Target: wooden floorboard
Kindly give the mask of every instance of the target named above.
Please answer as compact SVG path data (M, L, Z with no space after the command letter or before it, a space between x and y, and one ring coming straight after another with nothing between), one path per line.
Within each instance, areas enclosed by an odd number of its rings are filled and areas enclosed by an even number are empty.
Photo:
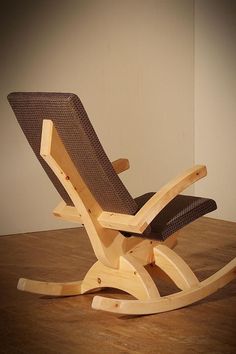
M196 304L180 310L155 315L134 317L116 315L93 310L90 307L93 295L58 298L52 298L20 292L16 288L18 277L26 277L40 280L61 281L73 281L81 279L95 260L92 250L85 232L81 229L71 229L32 233L0 237L0 353L54 354L67 353L91 354L142 353L154 354L183 353L217 353L231 354L236 353L236 280L208 298ZM176 249L188 262L199 278L203 279L217 270L236 256L236 224L207 218L203 218L182 229L179 239L179 243ZM162 283L162 293L166 293L170 287ZM103 292L109 296L117 293L111 290Z

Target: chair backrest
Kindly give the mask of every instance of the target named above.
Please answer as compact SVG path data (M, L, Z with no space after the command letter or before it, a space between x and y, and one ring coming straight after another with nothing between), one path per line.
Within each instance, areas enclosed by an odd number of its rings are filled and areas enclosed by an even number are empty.
M72 205L72 201L62 185L49 167L45 162L40 155L40 149L42 125L43 118L52 120L66 149L84 181L96 200L103 210L108 211L121 213L134 214L138 209L137 205L114 170L93 128L85 110L80 100L75 94L67 93L58 93L14 92L8 95L8 100L25 135L29 143L41 164L57 190L63 199L68 205Z

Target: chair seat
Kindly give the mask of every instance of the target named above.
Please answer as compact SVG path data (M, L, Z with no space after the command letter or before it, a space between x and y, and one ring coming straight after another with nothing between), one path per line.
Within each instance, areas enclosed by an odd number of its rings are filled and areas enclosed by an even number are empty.
M178 195L156 216L149 226L144 232L141 236L145 236L147 238L158 240L164 240L183 227L202 216L218 208L215 201L211 199L199 197L182 195ZM156 193L150 192L136 198L134 199L138 205L139 209ZM128 236L127 234L124 236Z

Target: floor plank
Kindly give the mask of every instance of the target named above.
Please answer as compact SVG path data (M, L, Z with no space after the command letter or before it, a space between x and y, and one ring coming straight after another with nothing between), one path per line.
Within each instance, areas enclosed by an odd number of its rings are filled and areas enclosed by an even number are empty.
M40 280L61 281L72 281L81 279L95 260L89 241L83 229L71 229L32 233L0 237L0 353L68 354L79 353L83 354L140 353L156 354L181 353L217 353L232 354L236 352L236 281L230 284L205 300L183 309L151 316L120 316L93 310L90 307L93 295L89 295L60 298L49 298L17 291L16 286L19 277L26 277ZM190 265L200 279L204 279L236 256L236 224L208 218L201 219L184 228L181 232L176 250ZM168 290L168 285L161 284L163 293ZM108 296L116 292L105 290Z

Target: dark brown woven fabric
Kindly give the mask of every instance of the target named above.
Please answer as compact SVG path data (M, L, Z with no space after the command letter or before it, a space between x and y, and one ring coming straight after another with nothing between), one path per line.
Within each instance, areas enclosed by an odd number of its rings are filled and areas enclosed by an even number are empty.
M136 235L142 237L159 240L164 240L177 231L200 217L216 209L217 207L215 201L211 199L191 196L182 195L178 195L156 216L149 226L148 230L145 230L144 235ZM139 210L155 193L147 193L135 199L136 202L139 206Z
M61 196L67 204L73 205L67 193L50 168L40 156L40 145L42 125L43 119L51 119L53 122L72 160L88 187L103 210L108 211L130 214L134 214L138 208L134 200L128 192L114 170L100 143L98 138L89 120L86 112L80 100L76 95L69 93L27 93L17 92L8 95L8 100L27 139L41 164Z

